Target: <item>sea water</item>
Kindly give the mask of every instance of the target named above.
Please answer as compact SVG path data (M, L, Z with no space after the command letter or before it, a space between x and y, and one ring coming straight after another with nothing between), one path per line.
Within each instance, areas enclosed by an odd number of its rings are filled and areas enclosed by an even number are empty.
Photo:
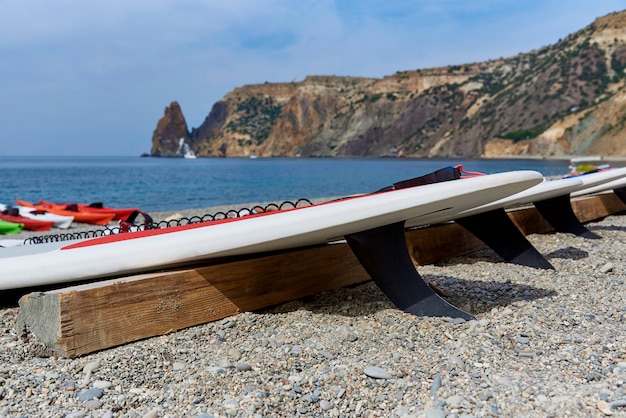
M120 157L0 157L0 203L15 204L15 198L33 202L40 200L87 203L100 202L107 206L122 207L137 207L147 212L156 212L226 205L236 205L257 202L275 202L308 198L336 197L375 191L395 182L425 174L447 166L461 164L465 170L492 173L516 170L536 170L547 176L564 175L568 170L569 160L517 159L478 159L474 160L354 158L200 158L194 159L172 158L145 158L124 156Z

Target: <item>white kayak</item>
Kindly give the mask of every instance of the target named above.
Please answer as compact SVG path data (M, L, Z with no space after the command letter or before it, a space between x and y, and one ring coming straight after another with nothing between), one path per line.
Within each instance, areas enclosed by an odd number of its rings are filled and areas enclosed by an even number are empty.
M54 222L54 227L62 229L66 229L70 226L74 219L75 218L71 216L59 215L48 212L43 211L39 211L35 209L27 207L21 206L12 206L17 208L19 215L32 219L44 221L50 221ZM0 204L0 211L4 211L11 206Z

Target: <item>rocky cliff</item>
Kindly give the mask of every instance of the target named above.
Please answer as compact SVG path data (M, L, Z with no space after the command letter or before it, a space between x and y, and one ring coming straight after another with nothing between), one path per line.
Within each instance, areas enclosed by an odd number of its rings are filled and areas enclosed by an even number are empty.
M456 66L400 72L380 79L330 76L310 76L301 82L252 85L236 88L215 104L203 123L189 132L177 102L171 103L153 134L152 156L175 155L180 138L184 137L198 156L357 156L472 157L531 156L554 157L573 155L626 155L626 11L599 18L586 28L565 38L558 43L512 57Z

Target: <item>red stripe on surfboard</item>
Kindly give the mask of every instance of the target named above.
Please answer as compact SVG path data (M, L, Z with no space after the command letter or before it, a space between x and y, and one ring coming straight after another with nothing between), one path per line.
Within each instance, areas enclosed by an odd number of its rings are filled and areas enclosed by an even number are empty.
M68 250L124 241L167 234L181 231L190 230L207 227L215 225L239 221L247 219L274 215L291 211L298 210L335 203L339 201L349 200L370 195L359 195L313 205L296 208L278 210L248 215L242 217L228 218L204 222L164 228L144 230L130 233L123 233L90 239L66 246L61 248L61 250Z
M210 221L170 227L145 230L135 232L115 234L91 239L66 246L61 248L61 250L67 250L123 241L168 234L181 231L197 229L214 225L222 224L275 214L287 211L283 210L281 211L265 212L263 213L247 215L243 217L232 218L228 218Z

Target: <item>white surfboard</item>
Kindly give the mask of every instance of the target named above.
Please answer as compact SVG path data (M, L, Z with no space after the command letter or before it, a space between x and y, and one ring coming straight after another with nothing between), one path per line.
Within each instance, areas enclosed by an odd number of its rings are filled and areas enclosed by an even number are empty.
M413 227L428 224L432 224L441 223L490 211L495 209L508 208L520 205L532 204L533 202L550 198L566 194L573 190L577 190L583 184L581 179L576 178L567 178L569 179L547 180L543 181L537 185L518 193L455 214L429 214L417 219L410 219L407 223L407 227Z
M608 183L623 178L626 182L626 168L619 168L578 176L552 180L545 179L539 184L516 194L455 214L430 214L418 219L410 219L407 223L407 227L413 227L428 224L432 224L441 223L502 208L507 209L517 206L527 205L540 201L563 195L569 194L574 197L582 193L588 193L590 190L607 187Z
M595 193L598 193L621 188L626 187L626 176L610 181L599 184L595 186L589 186L576 191L571 194L572 197L577 197Z
M625 177L626 177L626 167L618 168L609 169L593 173L585 174L569 178L579 178L583 181L583 185L579 189L572 193L572 196L578 196L593 192L592 190L608 190L607 186L610 182L617 181Z
M113 277L125 274L143 272L184 265L204 260L295 248L325 243L338 237L435 213L452 215L519 192L540 183L544 179L539 172L523 170L489 175L349 198L307 207L252 215L240 218L108 236L84 240L58 248L46 247L50 251L19 255L20 246L10 257L0 258L0 289L20 288L88 279Z

